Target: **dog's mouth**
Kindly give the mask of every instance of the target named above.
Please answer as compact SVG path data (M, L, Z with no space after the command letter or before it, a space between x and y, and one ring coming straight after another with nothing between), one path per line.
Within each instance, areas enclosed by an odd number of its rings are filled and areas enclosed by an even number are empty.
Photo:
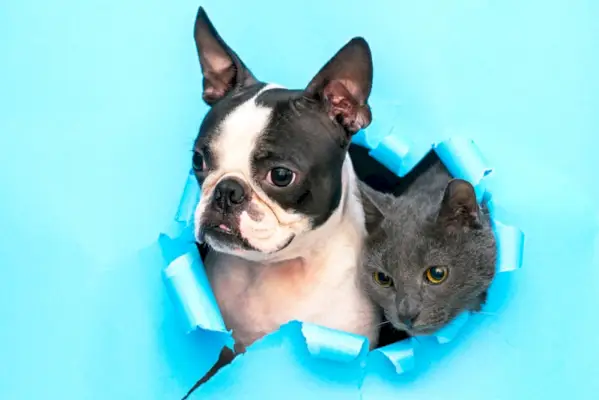
M199 242L206 243L211 247L218 251L223 251L227 249L231 250L235 252L242 251L249 251L267 254L273 254L281 251L288 247L295 239L295 235L291 235L284 243L274 250L266 252L254 246L245 238L241 234L239 230L235 226L222 222L218 223L208 223L201 226L198 237Z
M286 248L292 243L295 238L295 236L293 233L288 239L277 251L280 251Z
M222 222L218 222L214 223L206 223L202 225L200 229L199 240L206 243L212 247L217 248L225 247L234 250L256 250L241 234L235 226Z

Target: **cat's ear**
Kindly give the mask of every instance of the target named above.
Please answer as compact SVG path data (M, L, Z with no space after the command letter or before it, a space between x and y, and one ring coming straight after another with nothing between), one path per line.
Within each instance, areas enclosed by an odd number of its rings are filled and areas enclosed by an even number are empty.
M384 215L380 207L375 199L377 193L371 188L365 184L360 182L359 185L359 190L365 218L365 225L368 236L373 236L381 231L381 225L384 219Z
M322 103L330 118L342 125L350 136L369 125L372 119L370 108L367 103L372 87L373 75L373 68L371 52L368 44L362 37L356 37L351 40L342 48L327 62L306 87L304 95Z
M469 182L459 179L453 179L448 184L445 190L438 216L437 221L443 228L450 232L465 229L463 228L479 229L482 227L480 219L480 210L477 202L474 188Z
M254 76L237 55L224 41L217 32L202 6L197 13L194 30L194 36L203 76L203 99L207 104L211 106L222 98L234 88L239 87L249 86L257 82Z

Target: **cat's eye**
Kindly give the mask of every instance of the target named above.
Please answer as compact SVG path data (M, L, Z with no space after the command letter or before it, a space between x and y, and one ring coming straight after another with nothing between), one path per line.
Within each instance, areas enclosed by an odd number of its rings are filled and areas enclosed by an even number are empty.
M429 283L437 285L441 283L446 280L449 272L447 267L434 266L428 268L425 273L425 278Z
M201 172L205 170L206 169L206 165L205 160L203 156L200 152L195 151L193 155L192 162L192 168L197 172Z
M382 272L378 271L373 273L373 278L374 282L380 286L385 288L390 287L393 285L393 281L391 277Z

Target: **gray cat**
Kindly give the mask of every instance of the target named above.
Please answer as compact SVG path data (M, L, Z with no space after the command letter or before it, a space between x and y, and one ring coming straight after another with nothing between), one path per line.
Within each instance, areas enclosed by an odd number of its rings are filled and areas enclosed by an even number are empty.
M429 335L440 329L465 310L478 311L486 299L486 292L494 277L496 257L496 244L487 208L478 206L473 186L466 181L452 178L444 167L438 160L418 177L406 191L398 197L378 192L362 183L360 189L366 216L366 225L369 235L366 244L363 282L372 299L378 304L393 327L410 335Z

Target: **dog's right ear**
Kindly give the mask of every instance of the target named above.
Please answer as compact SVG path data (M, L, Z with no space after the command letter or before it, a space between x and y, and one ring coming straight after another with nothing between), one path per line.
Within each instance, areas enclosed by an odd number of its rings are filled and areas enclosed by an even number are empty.
M372 119L370 108L367 103L372 87L373 75L373 69L371 52L368 44L362 37L356 37L351 40L331 58L312 80L305 90L305 96L322 102L331 119L341 124L350 136L369 125Z
M250 85L258 82L253 75L233 50L228 47L216 30L209 19L203 7L200 7L197 14L194 31L194 36L203 76L203 99L210 107L233 89Z

